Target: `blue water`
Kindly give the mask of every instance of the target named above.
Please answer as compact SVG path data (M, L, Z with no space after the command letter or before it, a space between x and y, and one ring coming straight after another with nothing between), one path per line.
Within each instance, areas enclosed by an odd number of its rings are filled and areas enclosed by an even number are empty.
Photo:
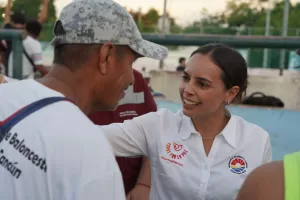
M230 106L229 109L232 114L239 116L250 122L258 125L266 130L270 135L273 153L273 160L282 160L284 155L292 152L299 151L300 147L300 111L294 111L278 109L256 108L243 107L237 106ZM158 108L167 108L175 112L181 108L181 104L170 102L157 100Z

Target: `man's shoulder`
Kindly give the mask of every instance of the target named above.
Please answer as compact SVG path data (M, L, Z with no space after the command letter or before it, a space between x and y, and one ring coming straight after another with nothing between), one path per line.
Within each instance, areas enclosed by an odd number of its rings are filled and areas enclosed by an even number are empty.
M77 132L81 134L83 130L87 132L95 130L93 124L87 117L79 108L79 107L67 99L63 99L59 101L58 101L46 106L37 112L35 119L32 121L36 121L40 119L42 119L40 121L48 120L49 124L49 129L54 129L76 133L78 133Z
M109 145L101 129L98 129L76 105L67 100L62 100L47 105L29 115L20 123L16 124L14 128L22 132L25 130L32 132L32 134L37 134L41 137L44 138L47 143L51 145L64 146L66 143L71 150L80 146L84 147L87 144L98 143L93 147L99 150L106 149ZM14 100L10 104L7 100L1 105L0 103L0 108L6 108L2 110L3 116L0 116L0 121L7 118L18 111L19 109L29 105L37 101L47 98L47 97L38 98L36 97L28 98L28 100Z
M31 87L32 82L27 80L19 81L16 80L11 83L7 84L1 84L0 87L0 94L1 98L0 105L4 103L4 104L7 103L11 104L18 100L19 99L20 101L22 96L22 100L29 98L31 98L31 95L29 94L25 96L23 96L23 94L27 94L28 89ZM4 76L4 80L8 80L7 77ZM10 101L6 102L6 100L7 99Z
M259 167L252 172L250 174L246 179L238 195L237 200L250 200L254 199L259 200L284 200L284 169L282 161L275 161L277 162L272 162Z
M78 109L71 106L71 103L67 104L65 102L65 105L61 104L59 108L57 105L57 110L52 112L59 112L57 111L64 107L68 107L61 116L54 115L48 119L54 121L48 126L52 126L48 131L50 134L56 131L56 137L61 140L60 144L61 148L67 144L70 150L69 153L76 152L81 155L82 159L89 160L98 159L94 160L94 164L101 168L104 161L115 162L113 152L110 144L102 130L100 126L95 125L87 116ZM100 168L97 170L103 171L109 170L104 168L101 170Z
M89 170L84 173L90 176L95 176L85 179L90 180L93 178L97 179L112 173L120 173L116 163L112 148L102 129L91 122L83 112L75 105L70 102L65 101L44 109L38 114L32 117L31 122L33 123L37 122L38 129L41 130L39 137L43 138L45 144L55 152L51 156L56 159L68 160L68 163L65 163L65 169L72 170L67 168L77 165L81 166ZM57 151L52 149L60 149Z
M2 116L0 116L5 118L9 116L20 109L26 107L35 102L46 98L53 97L63 97L62 93L57 92L46 87L33 80L25 80L17 81L17 80L9 83L0 85L0 97L1 95L0 107ZM46 105L45 107L40 110L47 110L51 108L48 112L51 114L52 110L57 110L62 108L55 106ZM38 113L41 111L39 110L36 112ZM65 107L68 109L68 106ZM50 115L46 117L50 117ZM58 112L62 113L61 111ZM59 113L54 113L57 114Z

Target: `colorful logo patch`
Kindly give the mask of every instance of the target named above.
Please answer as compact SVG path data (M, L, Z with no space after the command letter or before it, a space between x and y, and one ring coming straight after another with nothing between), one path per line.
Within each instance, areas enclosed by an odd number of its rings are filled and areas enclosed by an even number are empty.
M247 163L245 159L243 157L239 156L236 156L232 157L229 161L229 167L232 172L238 174L242 174L246 172L247 168Z
M182 144L172 143L167 143L166 147L166 151L170 158L175 159L181 159L186 156L186 155L188 152L189 151L185 150L183 145Z

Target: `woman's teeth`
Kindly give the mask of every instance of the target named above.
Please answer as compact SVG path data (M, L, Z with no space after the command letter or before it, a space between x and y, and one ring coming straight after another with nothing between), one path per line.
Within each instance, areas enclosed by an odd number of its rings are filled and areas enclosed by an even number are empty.
M199 103L193 102L186 99L183 99L184 104L192 105L196 105L194 106L201 104Z

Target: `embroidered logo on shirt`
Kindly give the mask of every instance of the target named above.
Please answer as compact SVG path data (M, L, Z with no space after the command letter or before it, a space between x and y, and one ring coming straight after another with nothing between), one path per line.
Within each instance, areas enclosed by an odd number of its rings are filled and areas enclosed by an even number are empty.
M138 116L137 112L133 110L134 111L128 111L120 112L119 115L121 117Z
M245 159L243 157L239 156L236 156L232 157L229 161L229 167L231 171L232 172L238 174L242 174L246 172L247 168L247 163Z
M182 166L184 165L180 163L176 161L176 160L180 161L181 159L187 155L188 151L189 150L186 150L182 144L172 143L167 143L165 147L165 150L169 158L167 158L163 156L161 156L162 159L171 162L180 166ZM172 160L173 158L174 160Z
M182 159L188 152L189 151L185 150L182 144L172 143L167 143L166 148L165 147L167 154L168 154L170 158L175 159Z

